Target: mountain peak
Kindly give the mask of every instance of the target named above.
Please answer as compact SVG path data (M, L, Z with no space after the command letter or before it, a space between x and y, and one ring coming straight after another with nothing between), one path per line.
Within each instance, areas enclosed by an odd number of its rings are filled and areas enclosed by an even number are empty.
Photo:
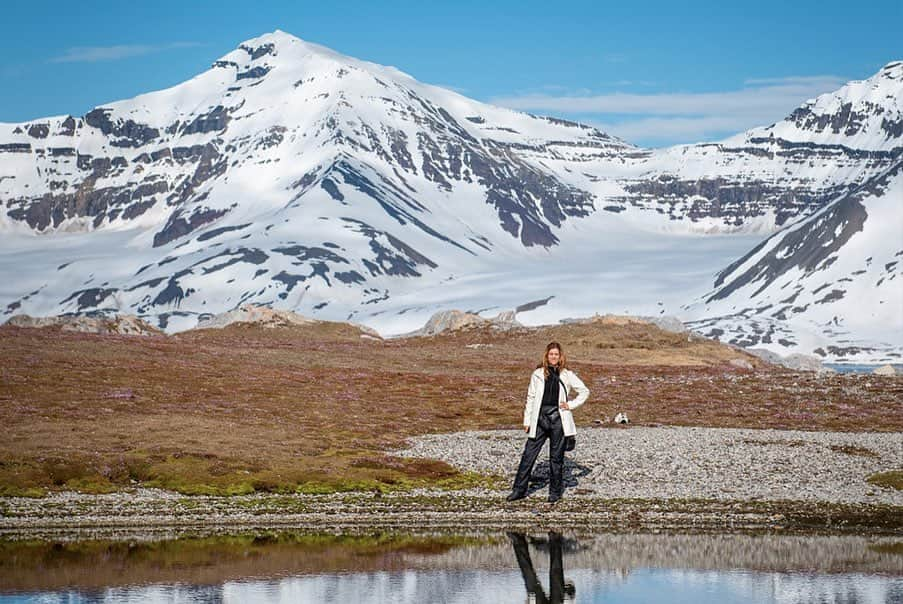
M11 284L0 290L0 315L114 312L140 316L171 332L195 326L204 315L228 311L248 302L330 319L366 321L391 333L409 332L442 307L513 308L552 320L614 306L649 315L685 302L707 277L749 246L723 239L684 251L688 233L763 233L814 214L833 200L848 195L899 160L903 139L900 62L889 63L880 76L849 84L773 126L752 131L732 145L699 145L655 151L630 147L589 126L493 106L411 78L392 68L359 60L277 30L244 41L202 73L174 87L107 104L84 115L0 126L0 278ZM885 319L880 299L858 297L882 286L886 308L900 308L898 235L856 237L851 263L839 256L828 292L815 272L810 307L776 293L796 323L777 332L788 348L811 351L807 340L785 337L805 329L810 315L824 325L827 311L841 298L899 330L898 315ZM821 235L793 254L794 258L836 239L830 252L849 256L835 232L851 234L862 222L862 213L851 200L852 210L812 229ZM800 262L790 263L793 240L758 265L780 289ZM895 228L900 222L884 200L900 198L898 177L880 200L862 202L876 208L865 224ZM569 284L600 277L598 258L610 258L608 265L628 267L584 296ZM719 325L737 313L733 294L700 309ZM821 340L849 350L847 331L835 337L832 323ZM685 257L692 266L685 281L675 282L669 274ZM525 286L519 266L541 267L540 277ZM44 243L33 234L76 230ZM748 330L745 322L732 324L739 343ZM546 300L549 283L562 286L554 301ZM648 266L661 266L669 278L648 275ZM561 274L561 258L579 258ZM757 321L767 307L744 316ZM825 270L835 257L820 255ZM639 287L606 287L627 282Z
M275 30L247 40L238 45L237 50L257 50L262 53L265 47L273 48L271 52L265 53L275 56L280 52L299 50L305 53L322 55L350 61L354 58L343 55L329 48L302 39L280 29Z
M891 61L868 79L850 81L838 89L822 94L803 103L783 120L769 126L755 128L726 139L726 144L754 144L775 138L795 144L825 144L842 145L848 148L892 153L903 145L903 61Z
M393 67L365 61L343 54L325 46L305 40L282 30L275 30L244 41L237 48L213 63L213 67L234 66L266 66L287 65L294 70L315 69L324 65L355 68L377 75L399 78L409 81L415 81L413 77Z

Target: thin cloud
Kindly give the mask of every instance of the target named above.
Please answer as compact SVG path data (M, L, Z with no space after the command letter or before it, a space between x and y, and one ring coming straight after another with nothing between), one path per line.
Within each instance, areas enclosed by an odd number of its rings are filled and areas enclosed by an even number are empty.
M764 112L784 111L788 112L807 99L840 87L846 80L837 76L819 78L811 82L798 82L761 86L754 86L732 91L697 93L664 93L652 94L614 93L595 95L552 95L540 93L509 97L499 97L491 99L492 103L520 110L561 111L579 113L602 113L668 115L691 115L702 116L714 114L747 115L760 115Z
M92 62L117 60L127 58L146 55L178 48L196 47L202 45L198 42L176 42L167 44L153 45L124 45L81 47L72 47L66 50L62 55L52 58L47 62L54 63Z
M643 80L620 80L613 82L613 86L642 86L644 87L653 86L655 83L651 81Z
M627 93L585 94L573 92L566 94L550 94L544 91L490 99L491 103L519 110L545 112L561 115L576 115L625 140L639 142L645 139L666 140L670 143L695 142L717 135L731 134L758 126L765 126L781 119L807 100L840 87L849 80L838 76L826 75L748 79L740 89L717 92L643 93Z
M749 127L745 119L736 117L718 116L708 117L659 117L645 118L613 123L589 120L589 124L603 131L628 141L655 140L681 140L689 142L695 142L717 136L739 132Z
M837 84L839 77L830 75L819 75L817 76L790 76L774 78L758 78L748 79L744 81L745 85L753 86L770 85L808 85L812 86L833 85ZM847 80L841 80L842 83Z

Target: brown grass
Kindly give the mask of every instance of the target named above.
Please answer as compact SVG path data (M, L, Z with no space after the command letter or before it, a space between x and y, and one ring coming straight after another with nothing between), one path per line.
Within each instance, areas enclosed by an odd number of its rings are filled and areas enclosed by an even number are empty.
M898 490L903 490L903 470L891 470L870 475L866 480L871 484L885 488L890 488Z
M870 449L853 445L830 445L829 448L834 451L844 453L848 455L869 458L879 458L881 455Z
M549 340L563 342L573 367L592 391L590 402L575 414L580 425L592 425L595 419L626 410L634 424L847 430L903 430L903 378L876 380L864 375L819 377L764 367L757 359L710 341L664 332L645 324L601 322L508 332L474 330L439 336L381 342L363 338L357 328L336 322L269 330L247 325L148 337L102 335L0 326L0 417L6 432L0 447L0 494L40 494L43 490L71 488L99 492L139 483L175 489L185 493L223 493L395 489L424 484L469 485L482 478L462 475L440 462L399 459L390 455L411 434L468 429L515 428L520 425L528 376ZM751 372L734 368L727 361L741 356L759 368Z

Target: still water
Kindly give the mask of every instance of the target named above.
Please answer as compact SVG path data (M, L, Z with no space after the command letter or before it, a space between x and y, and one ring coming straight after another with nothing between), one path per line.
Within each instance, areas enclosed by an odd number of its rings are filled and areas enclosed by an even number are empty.
M82 541L78 542L0 541L0 602L178 602L191 603L368 602L591 602L624 603L655 602L728 604L753 602L903 604L903 543L900 539L826 536L624 534L563 536L556 533L437 536L385 535L338 536L280 533L218 537L191 537L153 542Z
M874 372L874 370L885 365L886 364L861 364L839 363L834 364L830 363L824 363L823 366L839 373L861 373L870 374ZM903 365L899 364L890 364L899 374L903 374Z

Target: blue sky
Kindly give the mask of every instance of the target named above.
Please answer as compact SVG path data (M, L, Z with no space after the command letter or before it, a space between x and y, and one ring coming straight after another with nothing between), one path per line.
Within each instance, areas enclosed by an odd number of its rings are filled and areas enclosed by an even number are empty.
M100 104L171 86L198 74L244 40L278 29L362 59L395 66L422 81L445 86L478 100L591 123L636 144L652 146L717 139L745 129L779 120L805 99L837 88L845 81L870 77L888 61L903 59L903 3L898 0L863 2L808 1L704 2L560 2L500 1L430 3L401 1L287 2L159 0L149 3L82 1L5 1L0 33L1 122L16 122L65 113L81 115Z

